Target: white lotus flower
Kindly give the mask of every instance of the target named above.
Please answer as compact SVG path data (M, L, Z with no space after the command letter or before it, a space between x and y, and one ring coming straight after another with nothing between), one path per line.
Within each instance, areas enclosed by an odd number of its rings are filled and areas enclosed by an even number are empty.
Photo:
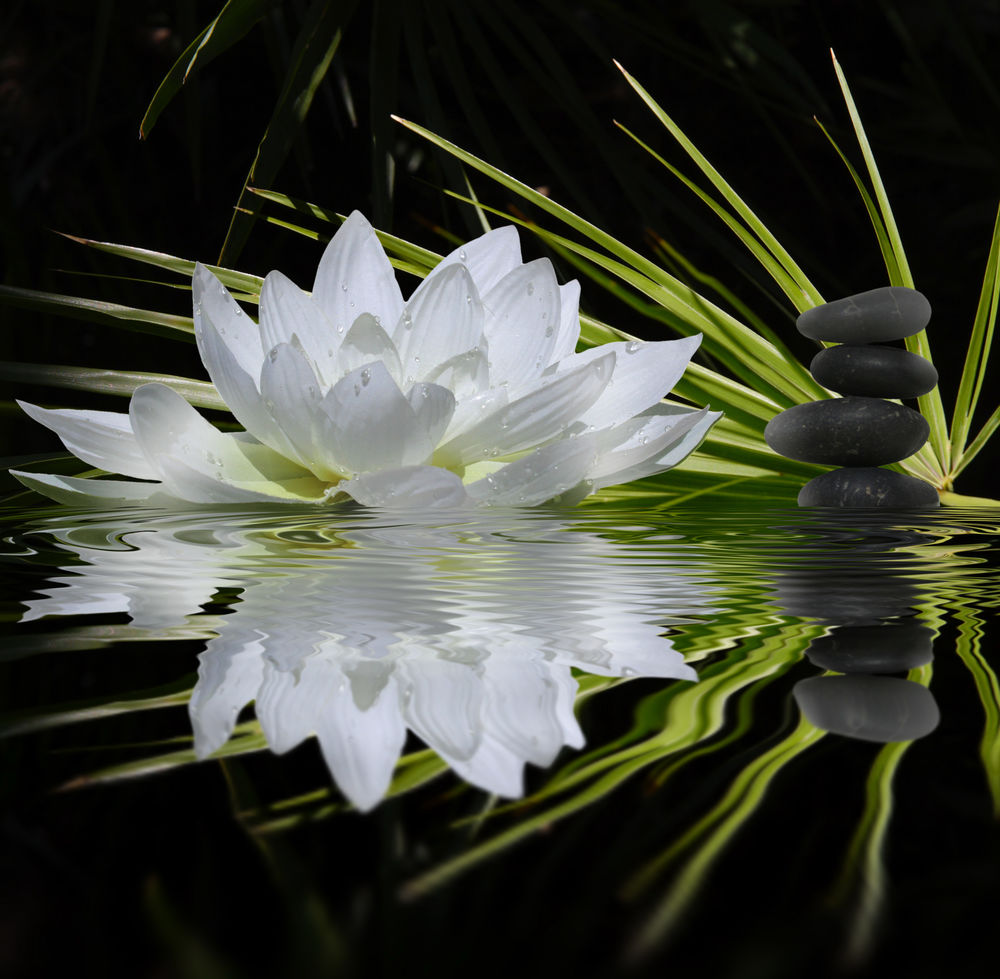
M311 296L279 272L269 273L260 292L260 323L254 323L210 271L197 265L193 280L195 330L200 354L211 379L245 432L221 433L165 384L144 384L134 392L128 413L49 409L22 404L28 415L55 431L70 451L92 466L139 480L94 480L14 472L24 484L56 500L77 504L148 503L158 505L266 502L323 503L345 495L365 505L538 504L556 497L574 501L597 489L669 469L694 449L720 414L661 405L660 401L680 378L701 337L649 343L613 343L577 353L579 284L558 285L548 259L522 264L517 233L513 226L491 231L445 257L405 303L388 259L369 223L356 211L345 221L322 256Z
M435 751L460 777L487 791L506 796L521 795L525 763L548 766L565 746L579 748L585 741L573 710L577 684L572 669L605 676L638 676L696 680L696 674L664 633L664 623L677 616L709 614L716 583L706 571L670 560L670 545L637 544L526 511L496 508L465 512L445 521L430 513L407 520L369 509L331 529L294 511L257 523L218 509L191 515L114 512L103 524L77 516L41 525L42 536L72 554L67 571L28 603L23 622L53 615L128 613L131 634L186 638L210 630L189 706L196 752L202 759L226 744L245 705L254 700L256 716L272 750L285 753L313 735L340 790L360 809L372 809L387 791L409 730ZM225 616L206 616L200 609L221 588L240 593Z

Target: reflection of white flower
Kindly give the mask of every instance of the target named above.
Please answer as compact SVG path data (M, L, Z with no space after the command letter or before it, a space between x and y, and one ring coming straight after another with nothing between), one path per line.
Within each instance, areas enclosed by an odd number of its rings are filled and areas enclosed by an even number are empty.
M405 304L388 260L370 224L355 211L338 231L321 259L311 296L277 271L268 275L261 290L259 325L248 317L211 272L198 265L193 280L195 330L200 353L211 379L245 432L221 434L174 391L158 383L137 388L128 413L46 409L23 404L28 414L57 433L71 452L92 465L143 482L83 480L52 475L15 473L26 485L60 501L82 504L141 503L325 502L343 494L367 505L459 504L465 501L505 505L534 505L559 496L575 500L599 488L669 469L697 447L719 414L664 406L660 402L683 373L701 337L651 343L613 343L575 354L579 331L577 282L559 286L547 259L522 264L517 233L512 227L491 231L444 258Z
M500 509L466 512L462 520L443 526L412 521L402 524L367 510L331 533L318 519L295 516L253 524L219 512L184 518L177 514L116 521L106 532L91 520L45 531L74 553L72 573L31 603L25 619L57 614L127 611L135 623L169 636L172 624L190 630L189 617L219 589L240 589L240 599L212 623L217 632L204 650L190 708L197 752L203 758L227 742L242 708L251 701L272 750L285 752L315 733L330 771L345 795L361 809L375 806L386 791L409 729L436 751L459 775L483 789L510 797L521 793L524 763L548 765L563 747L584 744L573 710L577 684L572 668L605 676L696 677L662 632L666 617L708 611L705 579L675 570L653 549L578 530L571 523Z

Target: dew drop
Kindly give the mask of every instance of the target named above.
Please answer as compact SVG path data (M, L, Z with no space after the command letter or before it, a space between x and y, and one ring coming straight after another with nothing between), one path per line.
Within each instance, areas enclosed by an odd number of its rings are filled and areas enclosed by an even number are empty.
M362 370L360 376L362 385L367 386L371 379L371 371L366 368Z
M633 354L638 351L641 345L638 341L631 341L626 344L625 348L625 352L629 354Z
M554 331L553 327L550 325L545 328L545 336L548 338L553 336Z
M535 290L534 282L529 282L527 285L527 295L533 295Z
M460 262L466 262L468 257L466 250L461 250L458 255Z
M472 298L471 294L466 296L466 301L469 306L472 302Z
M346 281L342 281L340 285L340 287L343 292L347 292L348 287Z

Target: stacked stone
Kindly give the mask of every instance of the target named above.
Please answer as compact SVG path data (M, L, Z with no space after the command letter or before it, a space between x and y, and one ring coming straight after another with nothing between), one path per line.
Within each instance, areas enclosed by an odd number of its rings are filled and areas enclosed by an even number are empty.
M884 287L809 309L796 320L799 331L809 338L839 344L817 353L810 365L811 375L820 383L843 396L795 406L774 417L765 428L765 441L775 452L796 460L841 467L816 477L804 486L797 497L800 506L921 508L939 505L937 491L924 481L880 467L905 459L920 449L929 436L929 426L919 411L885 400L915 398L935 388L938 371L923 357L884 343L909 337L924 329L930 319L931 307L922 293L903 287Z

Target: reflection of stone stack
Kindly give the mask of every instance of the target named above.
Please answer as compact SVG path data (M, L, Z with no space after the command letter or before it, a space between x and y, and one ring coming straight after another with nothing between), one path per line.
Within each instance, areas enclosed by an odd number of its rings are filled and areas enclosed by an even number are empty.
M842 467L814 478L801 489L797 502L804 506L912 508L938 506L937 492L922 480L879 467L900 461L917 452L927 439L930 428L920 412L884 399L917 397L930 391L937 383L937 372L929 361L904 349L881 345L919 333L930 319L930 305L920 292L902 287L885 287L812 308L797 318L798 331L811 338L839 344L817 353L809 369L818 382L845 396L798 405L775 416L765 428L765 440L776 453L798 460Z

